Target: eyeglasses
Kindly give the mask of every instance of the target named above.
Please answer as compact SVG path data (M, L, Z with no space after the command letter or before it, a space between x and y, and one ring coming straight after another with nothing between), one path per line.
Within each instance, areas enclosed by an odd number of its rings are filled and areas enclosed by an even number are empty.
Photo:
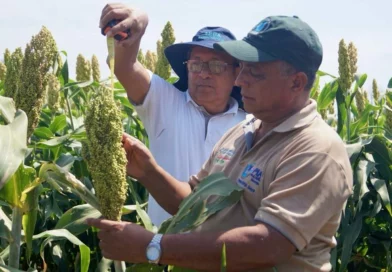
M229 64L222 61L214 60L210 60L212 61L205 62L198 60L189 60L184 62L184 64L187 64L188 71L192 72L193 73L201 73L204 67L208 67L208 70L213 74L217 74L217 75L222 73L227 70L226 69L227 66L233 66L237 67L238 65L237 63L233 64Z

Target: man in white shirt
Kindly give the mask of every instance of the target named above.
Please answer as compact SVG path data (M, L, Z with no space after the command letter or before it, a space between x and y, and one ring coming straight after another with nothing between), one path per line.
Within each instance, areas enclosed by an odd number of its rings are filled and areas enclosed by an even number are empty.
M116 19L121 21L106 34L112 36L122 31L130 29L131 34L130 38L116 44L115 61L115 74L126 90L128 95L145 127L149 137L150 149L159 165L178 180L187 181L191 175L196 174L208 157L216 143L228 129L245 119L245 113L239 106L238 102L242 103L239 88L233 87L238 71L238 65L235 59L223 52L219 52L213 49L213 44L217 42L235 40L234 36L229 30L219 27L206 27L198 31L191 42L175 44L166 48L165 54L173 69L179 77L179 81L172 85L143 67L137 60L140 42L148 24L148 16L144 12L133 9L121 4L107 4L102 12L100 26L104 27L110 20ZM171 216L150 195L148 205L148 213L154 225L158 226Z

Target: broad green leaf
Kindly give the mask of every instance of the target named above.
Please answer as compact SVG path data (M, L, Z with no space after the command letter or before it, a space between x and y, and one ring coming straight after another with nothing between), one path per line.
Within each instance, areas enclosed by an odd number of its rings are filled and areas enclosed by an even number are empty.
M99 210L99 204L98 200L94 194L80 181L71 173L66 171L60 167L54 164L44 164L41 168L39 174L41 181L46 181L50 184L57 190L61 193L64 192L71 192L78 196L84 201L92 206L98 210Z
M99 211L88 204L84 204L73 207L63 214L56 224L55 229L66 229L74 235L78 235L86 231L90 227L84 222L89 218L98 218L102 215Z
M390 166L392 165L392 159L391 150L392 149L388 148L387 144L389 140L382 136L376 135L371 142L371 143L365 146L365 151L373 155L374 159L376 163L376 167L384 180L392 180L392 174Z
M338 114L338 119L337 132L341 137L343 140L345 136L344 129L344 124L346 123L347 115L347 111L345 101L345 97L340 87L339 87L336 93L336 97Z
M362 216L356 216L354 221L350 226L350 227L345 229L345 232L341 234L343 243L341 257L341 264L339 268L339 272L344 272L347 266L350 261L350 257L352 252L353 243L354 244L358 237L362 227Z
M361 210L362 204L362 198L363 198L365 194L369 192L369 189L367 185L367 181L370 173L374 168L375 167L375 163L365 160L360 160L355 170L354 175L354 180L356 188L355 187L354 198L356 200L358 200L357 208L355 212L355 214Z
M359 88L362 88L367 79L367 74L356 74L354 78Z
M47 141L37 143L37 147L43 149L48 148L57 147L62 145L68 141L69 141L70 135L64 135L66 136L57 137Z
M15 172L24 160L24 157L27 150L27 116L23 111L19 110L15 112L15 109L10 106L10 99L5 97L0 97L1 114L8 123L7 125L0 125L0 152L1 156L0 161L0 190L4 185Z
M347 152L350 159L351 164L355 163L356 162L359 155L361 154L364 147L364 144L360 142L359 143L351 144L346 144L345 147Z
M64 85L64 89L66 89L77 86L77 87L82 88L92 85L95 82L92 80L88 81L78 82L72 82ZM73 97L68 97L71 98Z
M27 260L29 260L32 252L32 239L34 232L37 220L38 207L39 193L40 191L38 185L34 186L35 187L30 186L30 188L22 193L22 202L25 194L26 199L23 204L24 208L24 214L22 218L22 224L25 235L25 240L27 249L26 254Z
M8 124L13 122L12 121L14 120L16 111L14 102L12 98L5 97L1 96L0 99L0 114Z
M39 127L34 130L34 135L40 138L41 139L45 139L47 140L53 138L54 136L53 132L48 128L46 127Z
M377 192L380 196L382 200L384 206L392 217L391 203L390 200L387 186L385 180L375 178L371 178L370 180L373 186L376 190Z
M318 90L319 86L320 76L318 75L317 74L313 85L310 92L310 98L314 99L315 101L316 99L316 94Z
M151 221L151 220L145 210L142 209L139 203L139 199L133 186L133 182L131 181L132 182L128 182L129 189L131 192L134 198L135 204L136 202L136 211L142 222L144 226L147 230L155 232L154 231L154 227Z
M67 125L66 117L63 113L62 115L56 116L52 123L50 124L49 129L54 133L58 132L64 129Z
M206 200L202 201L199 201L194 204L191 208L188 213L183 216L182 218L178 219L178 223L172 225L171 230L170 228L170 233L181 233L191 229L195 226L204 212L206 207ZM172 218L175 219L175 217Z
M230 205L234 204L230 201L224 201L218 196L230 198L235 191L240 192L236 196L238 198L233 200L238 201L241 196L243 189L229 179L222 173L214 173L201 181L196 187L191 194L182 201L176 214L172 219L169 226L167 228L165 233L171 233L177 224L179 224L182 219L186 220L185 217L191 210L197 202L204 201L208 199L207 206L206 212L202 214L203 216L197 221L196 225L201 223L205 221L209 216L221 209L225 208L225 205L219 205L219 209L213 209L215 204L220 204L222 203ZM214 201L210 201L209 197L213 197Z
M317 73L317 75L321 77L324 76L329 76L333 78L335 78L337 77L330 74L320 70L318 70Z
M56 164L62 168L68 171L70 171L72 166L73 166L74 161L78 158L74 156L69 153L65 153L67 154L61 154L59 158L57 159Z
M334 82L332 83L327 83L322 90L317 100L317 106L318 110L325 109L330 105L335 98L338 86L338 84Z
M21 199L23 191L34 181L36 173L34 168L29 167L22 165L18 169L5 185L0 191L0 198L9 204L13 207L17 206L23 209L23 204Z
M68 84L69 80L69 72L68 67L68 63L67 59L64 63L64 64L61 71L61 76L62 80L60 80L62 84L63 87L65 85Z
M54 241L66 239L75 245L79 246L81 266L81 272L87 272L90 262L90 251L89 247L82 242L75 236L66 229L60 229L58 230L51 230L43 232L37 235L33 236L33 239L37 239L46 238L42 243L40 248L41 258L45 263L44 253L44 249L46 245Z
M392 78L391 78L388 83L387 88L392 88Z
M9 239L11 239L12 223L8 216L4 213L4 212L0 207L0 238L7 240L8 242L12 241Z

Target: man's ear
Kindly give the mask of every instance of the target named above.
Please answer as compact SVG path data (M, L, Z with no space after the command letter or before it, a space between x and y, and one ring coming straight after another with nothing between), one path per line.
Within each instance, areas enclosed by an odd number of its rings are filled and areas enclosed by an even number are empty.
M301 93L305 88L308 82L308 78L306 74L303 72L298 72L293 75L292 84L292 91L296 93Z

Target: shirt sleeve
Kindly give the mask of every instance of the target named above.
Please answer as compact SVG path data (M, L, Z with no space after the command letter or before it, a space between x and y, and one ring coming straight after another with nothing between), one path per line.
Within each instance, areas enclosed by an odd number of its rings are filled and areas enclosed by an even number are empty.
M185 94L157 75L152 73L151 71L148 71L150 78L150 86L146 96L142 104L134 105L135 109L145 128L149 137L157 137L163 129L167 127L167 122L171 120L177 109L177 104L185 102Z
M349 174L332 158L328 154L304 152L281 161L276 170L275 178L269 185L266 193L256 214L255 219L270 225L279 231L296 246L297 250L301 250L308 245L310 241L325 225L333 216L341 212L347 199L351 192L350 179Z

